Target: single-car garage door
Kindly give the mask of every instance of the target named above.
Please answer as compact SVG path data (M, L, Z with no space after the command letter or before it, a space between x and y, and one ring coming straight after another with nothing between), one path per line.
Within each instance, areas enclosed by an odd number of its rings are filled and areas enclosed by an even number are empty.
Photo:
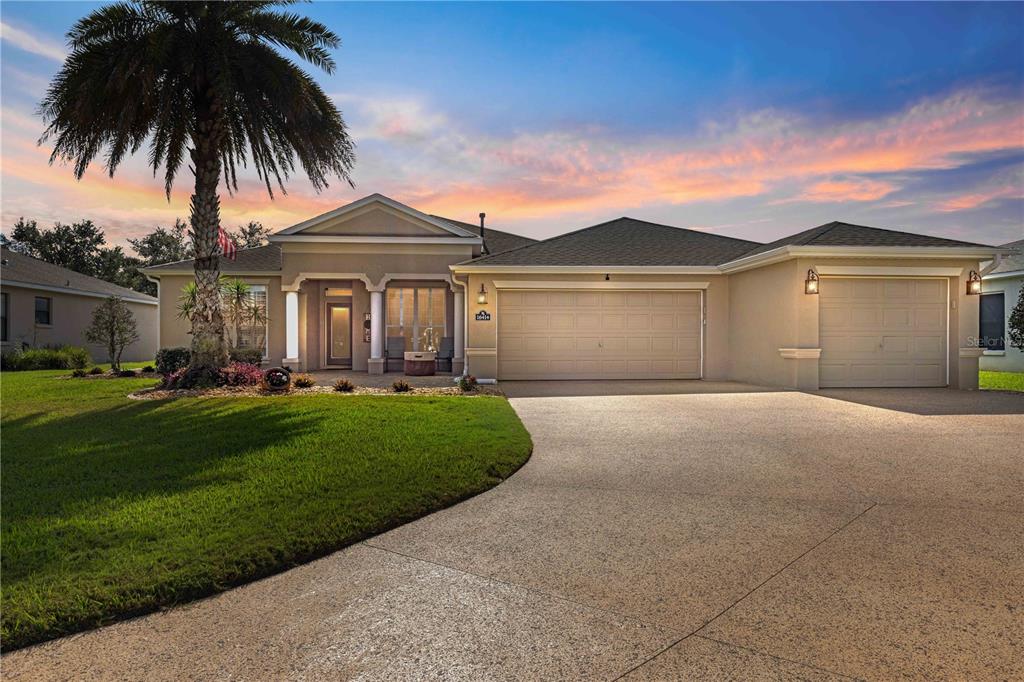
M621 291L617 290L545 291L502 290L498 297L498 378L510 380L563 379L618 379L701 378L701 293L697 291Z
M819 386L824 387L888 387L943 386L947 385L947 279L919 279L823 278L820 283L820 306L819 310L821 355L819 363Z

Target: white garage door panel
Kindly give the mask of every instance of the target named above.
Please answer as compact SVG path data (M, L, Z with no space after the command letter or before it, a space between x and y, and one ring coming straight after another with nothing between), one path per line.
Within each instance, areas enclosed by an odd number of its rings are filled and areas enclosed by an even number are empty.
M862 279L822 278L820 285L820 304L819 313L821 353L819 364L819 383L821 387L916 386L945 386L947 355L946 333L947 299L946 281L941 279Z
M504 291L500 293L498 311L498 379L610 379L699 378L701 342L700 292L586 291Z

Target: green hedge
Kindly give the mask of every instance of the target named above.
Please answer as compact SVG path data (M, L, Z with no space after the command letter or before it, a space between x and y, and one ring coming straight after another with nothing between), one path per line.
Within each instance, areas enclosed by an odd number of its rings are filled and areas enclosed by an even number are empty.
M30 348L25 350L14 349L0 355L0 368L9 371L16 371L54 369L81 369L88 366L93 362L89 353L85 348L70 346L64 346L57 348Z

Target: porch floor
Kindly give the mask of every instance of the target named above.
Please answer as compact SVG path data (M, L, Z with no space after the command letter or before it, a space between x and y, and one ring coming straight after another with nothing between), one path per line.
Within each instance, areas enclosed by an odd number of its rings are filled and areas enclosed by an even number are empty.
M315 378L318 384L325 385L330 385L342 378L346 378L356 386L389 388L393 382L400 379L405 381L414 388L421 387L449 387L454 385L454 376L451 372L438 373L433 376L408 376L399 371L388 372L382 375L371 375L364 371L343 370L339 369L308 371Z

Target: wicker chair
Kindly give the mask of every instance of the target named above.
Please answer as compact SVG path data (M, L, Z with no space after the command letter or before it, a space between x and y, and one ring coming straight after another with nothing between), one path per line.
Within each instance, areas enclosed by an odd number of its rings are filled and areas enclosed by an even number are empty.
M446 371L451 372L453 368L454 346L454 337L441 337L439 348L436 355L437 371Z
M397 363L397 371L404 371L404 367L405 337L387 337L386 341L385 356L385 372L395 371L394 365Z

